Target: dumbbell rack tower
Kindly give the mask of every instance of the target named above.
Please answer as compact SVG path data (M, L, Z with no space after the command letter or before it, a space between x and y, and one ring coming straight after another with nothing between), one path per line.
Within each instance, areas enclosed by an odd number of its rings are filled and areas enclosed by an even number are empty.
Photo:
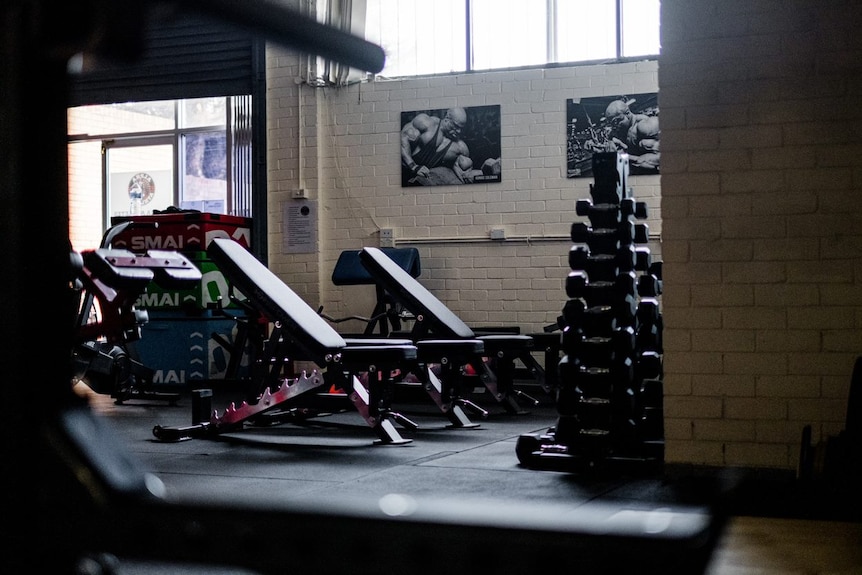
M611 152L593 154L594 183L590 187L590 199L577 200L576 213L590 222L573 222L571 230L572 246L568 257L571 270L566 279L567 300L559 320L563 356L558 365L559 384L556 391L557 423L545 432L519 435L516 450L520 464L532 468L571 470L593 470L612 467L640 471L661 469L664 461L662 336L661 291L661 262L652 260L648 244L647 212L646 203L636 201L628 185L629 159L626 153Z

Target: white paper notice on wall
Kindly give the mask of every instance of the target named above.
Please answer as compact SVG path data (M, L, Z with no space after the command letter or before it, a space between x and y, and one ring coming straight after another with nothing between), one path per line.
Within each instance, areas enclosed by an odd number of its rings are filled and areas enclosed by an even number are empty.
M317 201L292 201L283 203L283 253L315 253L317 249L318 236L317 217Z

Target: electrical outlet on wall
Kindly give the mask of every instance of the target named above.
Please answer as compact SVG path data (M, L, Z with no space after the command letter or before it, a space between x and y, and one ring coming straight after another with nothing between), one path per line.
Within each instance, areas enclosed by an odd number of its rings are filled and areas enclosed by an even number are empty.
M380 238L380 247L394 247L394 236L393 229L389 228L384 228L379 230Z

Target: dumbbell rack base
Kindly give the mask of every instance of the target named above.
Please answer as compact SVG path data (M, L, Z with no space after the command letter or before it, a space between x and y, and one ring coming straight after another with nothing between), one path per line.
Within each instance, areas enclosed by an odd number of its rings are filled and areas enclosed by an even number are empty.
M642 442L630 452L618 450L597 449L593 450L562 444L557 441L555 430L552 428L544 433L521 434L518 438L516 446L516 454L521 465L530 469L573 472L595 472L605 470L624 473L641 475L655 473L660 474L664 466L664 442L659 440Z

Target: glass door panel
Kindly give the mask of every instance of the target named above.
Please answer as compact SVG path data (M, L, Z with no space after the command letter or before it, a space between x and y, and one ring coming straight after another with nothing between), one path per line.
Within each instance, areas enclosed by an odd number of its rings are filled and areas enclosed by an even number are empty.
M226 134L224 130L209 132L198 132L181 135L181 141L183 174L180 207L184 209L194 209L203 212L227 214L227 175Z
M114 142L105 146L105 161L107 212L111 217L144 214L152 214L154 210L162 210L176 204L175 181L175 155L173 142L169 141L160 143L153 142L142 145ZM134 200L139 193L139 202Z

